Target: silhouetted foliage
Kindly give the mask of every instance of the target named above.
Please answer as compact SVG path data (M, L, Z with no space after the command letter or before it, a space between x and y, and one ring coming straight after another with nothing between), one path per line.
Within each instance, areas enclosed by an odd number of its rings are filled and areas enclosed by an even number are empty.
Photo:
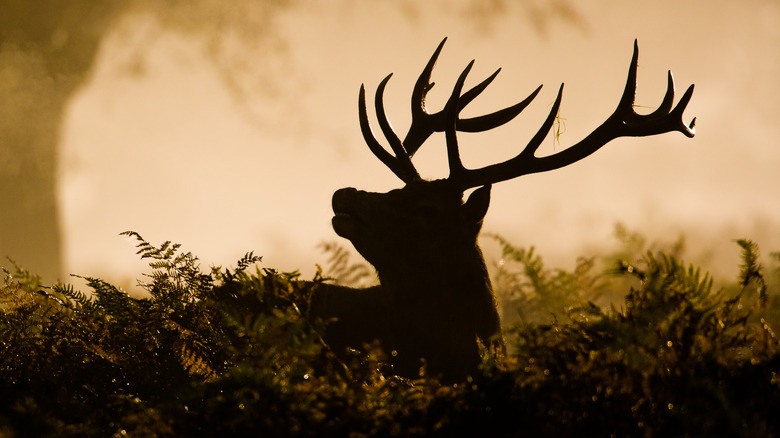
M377 282L377 275L371 265L364 261L353 261L354 254L348 249L334 241L320 243L319 248L329 257L323 271L329 280L330 279L341 285L356 287L364 287Z
M780 404L780 345L772 327L779 306L773 278L765 278L754 242L739 241L744 266L735 288L715 290L710 276L662 252L648 252L639 259L618 263L611 273L635 286L628 287L623 304L603 309L589 300L601 277L583 260L577 273L546 269L537 254L502 241L505 256L520 264L528 281L518 279L525 305L551 311L548 322L525 321L504 333L514 348L504 359L485 354L479 373L455 385L443 385L423 374L413 381L384 374L383 352L372 348L355 352L345 361L334 356L320 336L325 322L308 317L309 297L323 282L319 273L313 281L300 281L299 275L254 267L261 259L249 253L232 269L216 267L202 271L195 256L168 242L155 247L136 233L127 233L138 240L139 255L150 260L151 272L140 284L149 294L140 299L102 280L88 277L89 295L62 284L44 288L37 277L23 270L7 271L0 292L0 436L10 436L362 436L776 436L780 430L775 408Z
M569 307L581 305L590 300L596 300L601 294L604 288L604 275L594 273L595 259L579 257L573 272L568 272L562 269L550 270L546 268L542 259L535 251L535 247L525 248L516 248L503 238L497 235L489 235L498 241L502 249L502 258L494 276L497 291L503 304L502 320L505 325L522 324L533 324L548 321Z

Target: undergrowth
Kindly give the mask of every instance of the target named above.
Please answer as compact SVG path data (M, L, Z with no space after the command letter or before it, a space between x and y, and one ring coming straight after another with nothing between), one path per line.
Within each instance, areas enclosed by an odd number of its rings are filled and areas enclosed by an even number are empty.
M309 282L297 275L259 267L260 258L248 253L234 268L201 268L196 257L168 241L156 247L134 232L140 256L149 260L151 271L139 284L148 294L140 299L98 278L87 278L88 294L63 283L46 288L37 277L21 269L6 272L0 291L0 436L678 436L776 436L780 430L776 411L780 403L780 345L775 333L780 312L774 282L778 274L760 266L757 245L741 239L743 265L733 288L714 289L709 275L665 252L651 252L616 262L609 275L595 272L592 259L581 259L574 272L547 269L533 249L521 249L501 240L505 257L516 265L495 285L525 309L504 332L512 351L504 358L486 357L479 374L457 385L443 385L427 375L410 381L381 373L383 353L377 348L355 352L347 362L335 357L320 336L325 323L307 316L309 297L324 280L320 272ZM623 287L624 302L610 306L593 304L606 288Z

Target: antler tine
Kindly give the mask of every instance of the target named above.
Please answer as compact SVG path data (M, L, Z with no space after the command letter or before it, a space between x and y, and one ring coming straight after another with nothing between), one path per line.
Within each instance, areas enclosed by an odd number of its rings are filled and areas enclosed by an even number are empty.
M435 83L430 81L431 75L443 47L447 39L446 36L439 44L418 78L413 89L411 99L411 109L412 121L408 132L403 142L405 149L411 158L414 154L429 136L433 134L436 130L435 126L440 125L441 113L432 114L428 113L425 104L428 91L434 87Z
M365 97L365 86L361 85L359 96L359 119L362 134L369 148L380 161L384 164L405 183L409 183L421 179L408 156L404 153L398 154L397 145L393 146L396 156L391 155L376 139L370 126L368 118ZM387 128L392 131L385 117L382 109L380 116L380 124L386 135L384 124L387 124ZM390 76L388 76L382 83L386 83ZM378 103L376 103L379 109L382 106ZM384 122L381 121L384 117Z
M421 73L416 82L412 93L411 102L411 111L413 115L428 114L425 105L425 101L428 91L434 87L435 83L430 82L431 75L440 54L447 39L446 36L439 44Z
M467 119L458 119L458 130L462 132L483 132L505 124L510 121L526 108L542 89L542 85L539 85L526 99L514 105L492 113ZM462 102L468 92L467 92L461 99ZM465 105L459 105L460 110Z
M463 165L459 153L459 149L457 141L458 121L458 115L461 97L461 93L465 80L475 61L472 60L463 71L456 82L451 95L443 111L446 122L446 127L445 132L450 175L448 179L456 181L467 171Z
M437 60L447 38L444 38L436 49L418 78L412 93L411 103L412 123L402 144L411 158L432 133L445 131L449 125L446 120L445 110L435 113L428 113L425 103L427 94L435 84L429 81ZM465 119L458 119L458 130L464 132L479 132L486 131L507 123L519 114L533 99L538 94L541 86L525 99L517 104L486 115ZM490 83L495 79L501 70L500 67L490 76L460 96L457 108L457 114L488 87Z
M562 99L563 83L549 115L536 134L520 154L507 161L473 170L466 169L458 170L450 179L462 189L498 182L526 174L542 172L564 167L588 156L615 138L629 136L646 136L675 131L679 131L688 137L695 136L695 117L687 126L682 120L683 113L693 94L694 86L688 88L676 106L673 108L674 92L674 80L670 71L668 75L668 86L663 100L658 109L647 115L637 114L634 110L638 60L638 44L635 39L632 59L625 88L617 107L611 116L590 134L578 143L562 151L549 156L537 157L534 154L552 127ZM455 129L448 127L452 132L448 132L448 149L452 138L454 146ZM450 165L458 165L461 159L450 157Z
M417 174L411 161L410 156L405 149L401 141L395 133L385 113L383 102L383 95L387 83L392 76L392 72L380 82L375 95L375 104L378 121L382 130L394 153L399 164L408 170ZM419 175L416 175L417 179L419 179Z
M637 136L645 136L674 131L678 131L690 138L695 135L695 117L688 126L682 120L683 113L693 94L694 85L689 86L676 107L672 109L674 99L675 83L671 70L668 71L667 89L662 102L656 110L646 115L637 114L634 109L637 80L638 60L638 42L635 38L633 53L625 88L617 108L611 117L617 118L622 117L625 127L630 133L622 135Z

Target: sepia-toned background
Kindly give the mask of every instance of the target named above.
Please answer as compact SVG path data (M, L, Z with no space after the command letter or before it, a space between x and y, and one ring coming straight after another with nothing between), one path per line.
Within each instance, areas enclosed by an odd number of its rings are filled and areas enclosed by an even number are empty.
M576 258L616 244L612 231L618 222L655 240L672 242L684 234L689 260L734 276L739 253L733 238L754 238L766 252L780 250L780 3L773 0L633 2L542 0L448 1L300 1L74 2L3 0L0 31L0 253L52 281L70 274L101 276L131 288L144 270L131 242L117 233L133 229L152 242L171 240L199 256L204 264L230 264L250 249L263 256L263 266L312 274L326 258L317 244L338 239L330 227L332 193L345 185L380 192L400 186L400 182L373 156L363 142L357 122L357 92L363 82L370 94L385 75L394 72L385 95L388 117L399 132L408 127L410 88L440 40L449 37L432 77L436 84L427 101L431 110L441 109L460 71L472 58L477 60L466 86L473 85L502 66L501 74L463 115L478 115L511 105L546 84L531 106L511 123L490 133L460 135L465 165L475 167L511 158L527 143L548 112L560 83L565 81L559 141L550 135L538 154L554 153L580 140L612 113L621 95L635 37L640 47L637 112L650 112L664 97L667 69L674 71L678 98L691 82L697 85L684 119L697 118L695 139L676 133L641 139L619 139L576 165L553 172L522 177L496 185L484 229L523 247L532 245L555 266L570 267ZM418 168L428 178L447 176L443 137L436 137L414 157Z

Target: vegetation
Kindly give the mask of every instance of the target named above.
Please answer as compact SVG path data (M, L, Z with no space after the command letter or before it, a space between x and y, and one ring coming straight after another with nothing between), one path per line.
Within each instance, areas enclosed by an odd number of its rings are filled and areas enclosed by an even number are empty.
M312 281L301 281L298 274L257 268L260 258L248 253L233 269L216 267L202 271L195 256L168 242L156 247L130 231L138 241L139 254L150 261L151 272L141 284L148 294L140 299L98 278L86 278L90 295L63 284L45 288L35 276L20 269L6 272L0 291L0 436L463 436L777 436L780 432L777 408L780 404L780 345L774 331L780 319L776 270L765 271L754 243L740 239L743 263L737 284L715 290L711 277L667 252L630 251L606 273L598 273L596 259L581 259L573 272L547 269L532 249L517 248L501 239L504 261L493 282L504 305L505 336L512 347L504 358L485 350L479 374L457 385L442 385L422 372L417 380L399 379L386 371L381 350L374 345L355 352L345 363L330 352L319 336L326 322L307 318L307 301L324 279L320 272ZM332 262L355 275L344 255L335 250ZM604 302L621 290L622 304Z

